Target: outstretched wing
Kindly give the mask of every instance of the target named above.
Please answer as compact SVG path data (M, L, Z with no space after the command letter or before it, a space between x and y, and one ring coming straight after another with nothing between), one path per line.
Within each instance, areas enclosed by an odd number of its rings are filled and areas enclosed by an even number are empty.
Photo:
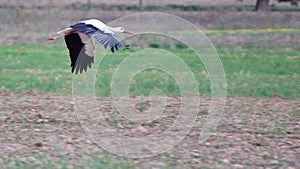
M120 41L113 33L113 32L105 30L102 30L90 24L82 23L84 22L80 22L76 24L71 26L71 28L72 28L89 36L94 38L106 48L109 47L112 53L113 51L113 54L115 50L118 50L123 47Z
M92 63L94 63L94 45L93 40L86 35L79 32L75 33L69 34L65 36L65 40L67 47L68 48L71 61L72 73L75 71L76 75L78 72L82 73L82 72L87 70L87 67L91 68Z

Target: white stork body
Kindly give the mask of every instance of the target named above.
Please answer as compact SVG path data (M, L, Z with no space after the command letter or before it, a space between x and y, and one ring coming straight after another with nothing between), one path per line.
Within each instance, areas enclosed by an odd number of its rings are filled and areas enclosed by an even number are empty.
M107 32L109 30L107 25L100 21L101 20L94 19L91 19L87 20L79 22L80 23L84 23L88 25L92 25L100 30L102 30L106 33L112 33L111 31Z
M102 22L96 19L87 20L81 21L61 31L57 32L58 35L53 37L48 38L48 40L55 40L64 37L70 56L71 60L72 74L75 70L75 73L86 71L89 66L91 69L91 66L94 61L94 52L95 46L94 42L92 38L94 38L106 48L109 47L112 53L116 50L118 50L123 47L120 41L115 35L114 32L120 32L124 33L133 34L125 30L124 28L120 27L113 28L108 26Z

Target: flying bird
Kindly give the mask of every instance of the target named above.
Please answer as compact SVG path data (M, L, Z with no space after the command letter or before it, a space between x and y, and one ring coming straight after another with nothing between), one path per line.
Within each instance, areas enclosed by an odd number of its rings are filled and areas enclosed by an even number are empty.
M94 53L95 45L93 39L94 38L101 44L106 48L109 47L111 52L113 53L123 47L120 41L113 32L119 32L123 33L134 34L121 27L111 27L96 19L90 19L88 20L81 21L69 27L57 32L57 35L48 38L48 40L56 40L64 37L69 53L71 60L71 65L72 70L71 71L76 73L86 71L88 67L91 68L91 66L94 62Z

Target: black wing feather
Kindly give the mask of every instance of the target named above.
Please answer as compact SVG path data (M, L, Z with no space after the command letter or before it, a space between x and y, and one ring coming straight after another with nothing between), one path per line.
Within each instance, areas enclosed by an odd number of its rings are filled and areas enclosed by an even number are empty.
M109 46L112 53L114 53L115 50L119 50L123 46L120 41L115 35L110 33L106 33L92 25L83 23L77 23L77 24L70 26L72 28L89 36L94 38L106 48Z
M89 56L85 53L86 49L85 50L85 45L81 40L80 36L76 33L73 33L65 36L65 40L68 50L69 48L69 53L71 60L72 74L75 70L76 75L78 72L82 73L82 72L87 70L87 67L91 68L92 63L94 63L94 58L93 56Z

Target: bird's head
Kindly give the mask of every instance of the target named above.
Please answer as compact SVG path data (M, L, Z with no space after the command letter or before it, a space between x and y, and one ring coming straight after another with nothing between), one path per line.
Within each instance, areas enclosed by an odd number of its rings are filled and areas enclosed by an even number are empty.
M115 30L118 32L125 33L133 35L135 33L130 32L126 30L122 27L117 27Z

